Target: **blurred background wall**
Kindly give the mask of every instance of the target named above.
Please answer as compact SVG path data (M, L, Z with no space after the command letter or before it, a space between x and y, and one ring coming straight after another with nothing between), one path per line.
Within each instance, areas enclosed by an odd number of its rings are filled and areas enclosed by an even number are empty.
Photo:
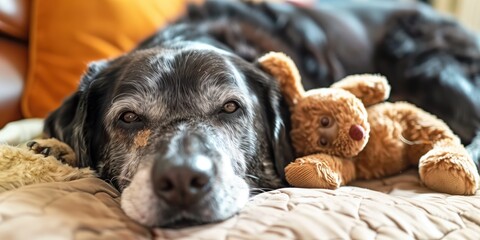
M430 3L436 8L440 11L448 15L456 17L459 21L463 23L468 28L477 32L480 32L480 0L431 0Z

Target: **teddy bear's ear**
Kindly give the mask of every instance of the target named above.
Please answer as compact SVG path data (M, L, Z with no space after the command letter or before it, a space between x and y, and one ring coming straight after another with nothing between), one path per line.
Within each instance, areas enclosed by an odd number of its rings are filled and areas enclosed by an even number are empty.
M271 52L266 54L258 59L258 63L263 70L274 77L279 83L280 88L282 93L290 107L292 107L304 96L305 91L301 83L301 80L299 72L296 66L291 58L284 54L279 52Z
M387 80L384 76L371 74L364 74L360 75L354 75L348 76L341 80L335 83L330 87L335 88L340 88L349 91L362 101L365 106L369 106L386 100L389 96L391 88Z

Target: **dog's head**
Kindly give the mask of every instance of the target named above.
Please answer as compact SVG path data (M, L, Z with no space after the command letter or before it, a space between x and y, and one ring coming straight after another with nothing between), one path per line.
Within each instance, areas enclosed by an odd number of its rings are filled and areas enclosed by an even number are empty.
M122 207L129 216L146 226L171 226L188 225L218 221L230 217L246 204L252 191L261 188L274 188L282 185L283 167L292 159L280 107L281 102L275 81L254 64L246 62L232 54L206 45L186 42L166 47L137 50L112 60L92 63L84 76L77 92L47 118L45 129L46 134L66 142L75 149L78 159L78 166L90 166L96 169L103 178L110 181L122 191Z

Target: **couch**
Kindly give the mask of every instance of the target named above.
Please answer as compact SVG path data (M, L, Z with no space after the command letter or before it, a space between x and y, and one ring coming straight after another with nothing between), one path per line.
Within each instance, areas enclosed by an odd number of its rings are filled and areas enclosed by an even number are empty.
M49 183L32 185L6 192L0 193L0 239L329 239L477 239L480 234L480 192L473 196L456 196L434 192L421 185L414 169L389 178L372 181L358 181L336 190L287 188L264 192L252 198L242 211L226 221L181 229L146 228L129 219L120 208L120 193L114 188L98 178L89 178L63 183ZM82 0L3 0L0 5L0 127L13 120L36 117L43 118L62 101L63 97L74 89L80 75L89 61L118 55L134 46L140 40L182 11L185 4L178 0L172 9L142 5L135 11L145 11L141 20L143 28L122 25L127 23L97 26L89 22L94 16L105 15L92 10L99 7L122 11L133 9L118 6L123 0L86 1ZM16 122L9 125L8 133L11 145L26 140L20 136L34 136L40 133L42 121L36 121L26 126L24 122ZM58 21L66 15L72 16L78 13L94 15L87 19L71 17L72 21ZM107 17L112 21L123 16L117 13ZM5 139L6 131L1 131L0 139ZM113 28L113 32L106 34L104 30ZM142 4L156 4L146 0ZM161 19L154 17L160 12ZM128 33L132 35L115 35ZM163 3L168 1L153 1Z
M28 0L11 1L5 1L0 8L0 67L1 71L0 78L0 127L10 121L20 119L22 115L20 109L20 100L26 77L27 69L28 36L29 18L29 8L30 4Z

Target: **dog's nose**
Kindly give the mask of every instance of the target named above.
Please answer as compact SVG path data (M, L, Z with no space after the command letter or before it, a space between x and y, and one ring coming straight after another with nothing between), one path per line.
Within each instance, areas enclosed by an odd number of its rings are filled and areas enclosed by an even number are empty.
M207 169L193 168L190 166L176 166L167 168L163 168L160 166L155 166L156 171L153 175L153 180L154 190L157 195L171 205L174 206L184 207L193 204L199 200L209 191L210 185L210 181L212 177L210 171Z
M193 205L204 197L210 191L212 186L211 182L214 178L215 174L213 160L205 155L199 139L193 139L191 135L189 140L183 140L183 146L178 149L175 154L168 154L167 157L161 157L155 161L152 171L152 178L154 190L157 196L166 201L170 206L174 206L182 208Z

